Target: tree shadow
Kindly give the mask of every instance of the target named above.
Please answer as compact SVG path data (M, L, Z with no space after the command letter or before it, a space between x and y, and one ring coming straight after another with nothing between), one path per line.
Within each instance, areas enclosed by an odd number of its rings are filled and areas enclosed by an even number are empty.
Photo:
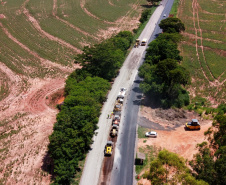
M52 158L50 156L49 152L47 151L44 156L42 160L42 164L41 169L46 172L50 174L51 175L50 179L51 177L51 181L55 179L54 168L54 164Z
M146 8L158 7L160 5L151 5L147 4L144 4L140 5L141 7Z
M148 96L143 96L142 103L140 104L147 107L151 107L152 109L163 108L160 101L158 97Z
M134 83L140 84L143 80L134 80Z
M134 87L132 90L137 93L142 93L142 90L138 87Z

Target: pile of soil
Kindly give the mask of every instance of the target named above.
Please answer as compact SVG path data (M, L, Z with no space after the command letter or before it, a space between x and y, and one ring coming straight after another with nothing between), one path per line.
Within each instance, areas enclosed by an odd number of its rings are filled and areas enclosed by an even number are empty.
M168 109L156 108L154 109L150 107L146 106L144 106L140 111L139 119L138 124L143 127L152 128L154 127L155 129L160 130L171 130L183 125L185 125L186 122L191 121L191 119L197 119L201 120L197 113L193 112L186 111L182 109Z

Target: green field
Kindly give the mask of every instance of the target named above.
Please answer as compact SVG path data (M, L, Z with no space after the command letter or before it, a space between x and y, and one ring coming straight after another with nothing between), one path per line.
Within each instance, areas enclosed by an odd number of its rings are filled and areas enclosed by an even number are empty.
M55 6L53 0L31 0L27 1L21 0L16 1L8 0L5 4L0 6L0 12L5 17L0 19L3 28L5 28L16 40L24 45L32 51L38 54L42 58L64 65L70 64L77 52L72 48L66 47L55 40L48 38L45 33L46 33L69 44L73 47L80 50L82 49L84 45L97 43L102 39L100 36L100 30L106 30L117 25L113 22L128 14L135 16L139 16L138 8L133 8L133 5L142 2L141 0L134 0L130 1L126 0L122 1L105 1L99 0L85 1L82 9L81 5L83 1L73 0L57 0ZM25 72L15 63L23 61L24 65L28 66L32 65L36 66L38 58L32 55L27 51L22 48L10 38L9 39L1 28L0 43L8 43L10 44L0 46L4 52L1 56L0 60L16 73L25 74ZM43 31L38 30L34 25L34 21L31 19L35 19ZM11 54L16 58L16 62L10 62L12 59ZM26 15L30 14L30 18ZM17 60L17 56L21 60ZM91 15L87 14L88 11ZM108 4L113 3L114 5Z
M192 84L188 89L193 92L191 96L191 99L195 98L196 95L202 96L210 100L215 104L225 102L226 98L225 92L226 90L226 46L226 36L225 11L226 1L221 1L217 0L213 2L209 0L199 0L201 1L194 0L192 1L184 0L179 2L179 8L177 16L180 18L185 25L186 28L184 36L184 41L180 44L181 53L184 59L182 64L190 71L192 78Z
M60 72L61 70L53 65L55 62L59 66L71 66L75 56L79 51L81 52L84 46L96 44L102 41L104 38L109 37L116 31L108 32L108 29L120 31L120 30L135 29L130 24L130 20L139 18L142 8L141 4L146 4L146 0L122 0L124 1L112 0L107 1L99 0L39 0L16 0L8 0L0 3L0 62L9 68L13 73L21 75L24 77L38 78L53 77L59 74L64 76L66 74ZM0 73L0 79L6 79L5 84L1 83L0 94L0 99L3 99L8 93L8 88L7 81L9 81L6 74ZM45 65L45 60L51 61ZM116 21L121 19L122 22Z

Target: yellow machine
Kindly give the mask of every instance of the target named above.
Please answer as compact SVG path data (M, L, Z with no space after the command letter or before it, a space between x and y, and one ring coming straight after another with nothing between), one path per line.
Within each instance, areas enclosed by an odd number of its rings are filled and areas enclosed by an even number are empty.
M105 156L110 155L111 157L113 148L113 142L112 141L108 141L106 145L105 144L105 148L104 152Z
M200 130L201 128L199 123L197 119L192 119L192 121L187 123L186 122L185 128L188 130Z
M138 39L136 39L136 42L134 46L136 48L138 48L140 44L140 40Z

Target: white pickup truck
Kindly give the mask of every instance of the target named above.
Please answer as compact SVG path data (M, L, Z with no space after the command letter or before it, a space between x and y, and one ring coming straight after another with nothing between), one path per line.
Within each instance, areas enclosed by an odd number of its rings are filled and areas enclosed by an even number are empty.
M123 99L125 97L126 91L128 89L124 88L121 88L119 93L117 97L117 99Z

